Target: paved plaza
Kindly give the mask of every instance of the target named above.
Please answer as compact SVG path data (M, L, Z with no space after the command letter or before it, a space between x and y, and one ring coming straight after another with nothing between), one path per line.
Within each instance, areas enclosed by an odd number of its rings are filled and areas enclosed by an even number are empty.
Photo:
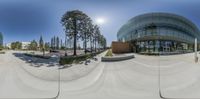
M6 54L0 54L0 97L4 98L8 97L9 98L26 98L30 97L35 98L43 98L56 97L58 94L58 99L126 99L161 99L161 97L170 98L188 98L188 99L200 97L200 85L199 81L200 73L200 62L196 63L194 61L194 53L182 54L178 55L160 56L147 56L143 55L135 54L135 58L128 60L117 62L101 62L99 57L104 56L105 52L97 56L98 61L90 60L92 61L88 65L82 64L75 64L71 66L61 69L57 69L60 67L57 62L56 58L51 60L43 61L37 59L31 58L30 59L22 55L23 52L10 51L6 51ZM200 57L199 53L198 56Z

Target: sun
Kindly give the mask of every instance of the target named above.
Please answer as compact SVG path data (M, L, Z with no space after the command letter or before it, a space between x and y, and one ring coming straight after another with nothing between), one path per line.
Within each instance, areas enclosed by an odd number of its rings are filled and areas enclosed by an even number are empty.
M104 24L105 23L105 19L103 18L97 18L96 21L97 24Z

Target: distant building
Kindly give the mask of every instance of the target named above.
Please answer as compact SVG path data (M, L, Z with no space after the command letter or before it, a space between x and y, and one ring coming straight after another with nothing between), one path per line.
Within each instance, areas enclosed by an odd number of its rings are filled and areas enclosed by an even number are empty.
M7 43L6 46L7 48L11 49L11 43Z
M3 46L3 35L0 31L0 46Z
M21 42L22 44L22 49L24 50L28 49L30 42Z
M22 44L22 50L27 50L29 46L30 42L21 42ZM11 44L13 43L7 43L6 46L7 48L11 49Z

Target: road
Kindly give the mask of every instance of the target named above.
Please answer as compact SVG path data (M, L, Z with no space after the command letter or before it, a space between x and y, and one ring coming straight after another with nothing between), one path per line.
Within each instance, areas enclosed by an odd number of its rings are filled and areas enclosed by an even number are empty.
M17 64L25 64L27 63L21 63L23 61L14 56L9 52L3 57L0 57L0 67L1 65L0 74L0 93L4 92L3 95L0 95L2 97L12 93L19 92L16 94L11 95L13 96L24 97L37 97L51 97L56 96L57 92L57 87L60 88L60 93L57 99L161 99L161 96L167 98L184 98L189 99L196 98L200 98L200 62L194 64L193 53L179 55L161 56L147 56L135 54L135 58L129 60L117 62L93 62L92 65L96 65L92 71L77 79L66 80L65 78L62 78L62 76L66 75L66 70L71 68L68 68L60 71L61 76L60 87L58 87L55 81L40 79L34 76L29 75L21 69L20 65L18 67ZM75 71L72 77L77 77L78 73L79 72ZM5 85L9 86L13 90L9 90ZM38 84L30 83L32 82L36 82L40 84ZM47 91L51 88L55 90ZM73 73L73 69L69 72ZM55 72L53 77L56 77ZM27 94L24 96L23 92ZM9 59L5 58L9 56ZM14 59L16 61L10 61ZM27 82L19 81L23 80ZM55 86L50 88L49 86ZM28 76L23 76L26 74ZM44 86L48 86L48 88ZM4 90L7 89L7 91Z

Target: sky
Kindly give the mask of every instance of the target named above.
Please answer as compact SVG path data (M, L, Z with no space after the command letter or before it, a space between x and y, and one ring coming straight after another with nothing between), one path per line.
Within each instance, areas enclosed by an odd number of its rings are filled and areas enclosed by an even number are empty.
M22 41L26 42L34 39L39 41L39 37L42 36L46 42L50 41L51 37L55 36L59 36L60 38L64 38L64 32L63 28L60 23L61 18L64 13L68 11L75 10L81 10L93 19L94 23L96 19L101 18L105 20L104 24L99 24L101 32L106 38L109 46L110 46L111 42L117 40L117 33L121 26L127 22L127 21L135 16L146 13L157 12L164 12L177 14L185 17L190 20L198 26L196 27L200 27L200 14L198 9L200 9L200 0L0 0L0 32L2 32L4 37L4 43L9 43L15 41Z

